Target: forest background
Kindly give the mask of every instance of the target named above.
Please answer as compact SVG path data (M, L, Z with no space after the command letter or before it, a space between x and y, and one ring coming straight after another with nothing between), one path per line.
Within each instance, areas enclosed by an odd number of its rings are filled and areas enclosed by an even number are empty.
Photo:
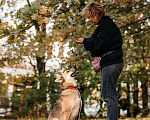
M0 5L0 64L0 116L7 118L46 118L58 97L59 92L59 85L53 82L60 73L65 69L67 69L76 64L79 72L78 78L78 88L81 94L83 102L83 108L81 112L81 118L84 119L95 117L106 118L106 109L105 105L100 97L100 92L101 82L100 73L95 73L91 67L91 59L89 52L86 52L83 45L78 45L74 42L74 38L83 37L90 37L96 27L96 26L90 24L82 18L81 13L82 10L89 0L34 0L26 0L19 1L21 5L26 2L26 5L18 9L18 1L16 0L1 0ZM119 112L120 117L143 117L149 115L150 107L150 0L98 0L103 6L107 15L111 17L117 25L121 31L123 38L124 68L118 82L118 86L117 88L119 100ZM87 109L96 104L97 109L96 113L90 114L91 113L85 114L85 108ZM13 74L9 73L8 71L4 72L6 68L11 68L16 70L20 70L20 72ZM21 74L24 70L29 70L28 74ZM9 88L11 86L13 92L9 93ZM127 111L123 115L121 111ZM54 63L58 63L55 66Z

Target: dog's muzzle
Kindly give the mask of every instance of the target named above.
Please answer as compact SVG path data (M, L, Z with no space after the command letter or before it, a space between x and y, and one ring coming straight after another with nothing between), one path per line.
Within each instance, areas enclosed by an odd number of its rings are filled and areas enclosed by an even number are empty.
M75 66L72 68L74 72L71 74L71 77L73 77L77 76L79 72L76 72L77 70L76 66Z

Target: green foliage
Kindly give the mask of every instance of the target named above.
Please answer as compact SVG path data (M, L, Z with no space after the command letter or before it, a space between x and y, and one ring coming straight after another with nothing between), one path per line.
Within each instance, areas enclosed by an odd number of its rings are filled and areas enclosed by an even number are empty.
M37 117L35 116L41 117L47 117L48 113L46 106L51 108L54 104L55 103L57 98L58 98L59 85L55 83L54 82L55 77L53 72L46 72L46 73L39 76L40 77L30 76L20 76L19 78L15 79L17 81L13 81L18 84L14 84L14 91L12 99L11 97L11 102L13 103L12 107L13 111L12 113L14 117L17 116L22 117L20 116L29 117ZM19 82L18 80L20 79L21 81ZM43 113L45 113L44 116L43 115Z

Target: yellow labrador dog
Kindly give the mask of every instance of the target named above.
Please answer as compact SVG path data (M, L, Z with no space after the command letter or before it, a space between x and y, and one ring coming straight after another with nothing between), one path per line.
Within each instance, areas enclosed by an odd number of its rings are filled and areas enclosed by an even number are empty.
M75 80L75 77L78 73L76 67L76 65L69 70L65 71L62 75L62 76L56 79L55 82L59 82L60 83L60 87L62 90L61 94L60 94L59 98L55 104L55 105L50 114L48 118L48 120L79 120L80 112L82 104L82 102L79 91L78 90L76 87L77 87L77 80Z

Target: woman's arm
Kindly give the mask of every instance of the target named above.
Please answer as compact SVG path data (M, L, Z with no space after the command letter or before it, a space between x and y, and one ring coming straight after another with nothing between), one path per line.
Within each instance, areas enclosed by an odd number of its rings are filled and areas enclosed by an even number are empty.
M107 33L108 32L103 32L99 33L95 38L84 38L84 41L83 41L85 49L91 52L93 52L101 50L109 49L111 43L109 39L109 37Z

